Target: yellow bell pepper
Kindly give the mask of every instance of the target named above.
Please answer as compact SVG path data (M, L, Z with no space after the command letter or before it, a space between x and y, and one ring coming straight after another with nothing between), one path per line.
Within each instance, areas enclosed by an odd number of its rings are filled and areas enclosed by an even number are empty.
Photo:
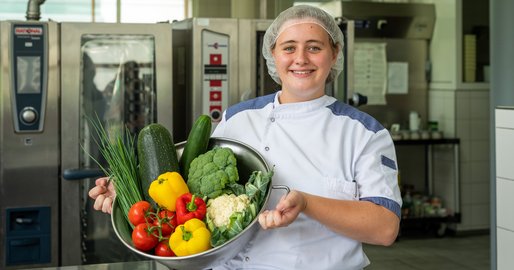
M175 211L176 207L176 201L178 197L185 193L189 192L188 186L180 174L176 172L167 172L162 174L155 180L151 183L148 192L150 196L159 206L171 211Z
M192 218L176 228L174 233L170 237L169 241L169 245L174 253L178 256L184 256L196 254L207 250L211 248L210 241L211 237L211 233L207 228L204 222L196 218Z

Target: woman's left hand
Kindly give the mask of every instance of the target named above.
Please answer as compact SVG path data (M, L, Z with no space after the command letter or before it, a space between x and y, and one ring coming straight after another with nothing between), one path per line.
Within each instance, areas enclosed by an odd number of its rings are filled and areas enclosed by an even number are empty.
M307 202L304 194L298 191L294 190L288 194L284 195L276 206L274 210L267 210L259 215L259 223L263 229L267 229L281 227L285 227L292 223L298 216L306 207Z

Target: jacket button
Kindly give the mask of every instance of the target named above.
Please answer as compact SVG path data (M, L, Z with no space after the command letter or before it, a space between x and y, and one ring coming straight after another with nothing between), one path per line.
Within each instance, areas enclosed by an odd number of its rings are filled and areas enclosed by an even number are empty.
M247 262L251 260L250 259L249 257L245 257L245 261Z
M275 118L273 117L271 117L270 120L271 122L275 122Z
M266 146L264 149L266 150L264 151L269 151L270 148Z

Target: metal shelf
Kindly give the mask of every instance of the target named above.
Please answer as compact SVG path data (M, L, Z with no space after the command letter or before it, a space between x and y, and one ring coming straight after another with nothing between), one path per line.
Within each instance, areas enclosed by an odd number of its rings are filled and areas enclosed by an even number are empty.
M461 221L460 204L460 172L459 168L460 164L460 154L459 150L460 142L460 138L444 138L440 139L430 139L408 140L395 140L394 144L398 146L424 146L426 157L425 172L426 170L426 177L425 181L426 185L426 191L429 195L433 195L433 172L432 174L433 166L433 145L449 145L453 146L454 154L454 177L453 181L454 199L454 206L453 204L454 213L444 217L433 216L421 217L402 217L402 223L405 225L409 225L418 223L438 223L442 224L451 223L457 223Z

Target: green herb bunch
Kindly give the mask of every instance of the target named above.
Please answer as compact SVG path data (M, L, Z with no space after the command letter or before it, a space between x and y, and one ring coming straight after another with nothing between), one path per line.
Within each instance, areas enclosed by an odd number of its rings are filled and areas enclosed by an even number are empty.
M143 200L143 194L138 169L135 145L135 136L132 136L127 127L124 129L113 129L108 133L97 117L96 121L89 121L94 130L98 136L98 140L94 139L95 143L97 144L101 154L106 161L109 167L105 168L96 159L92 158L109 178L113 182L116 193L116 199L120 206L128 222L128 213L131 206L137 202Z

